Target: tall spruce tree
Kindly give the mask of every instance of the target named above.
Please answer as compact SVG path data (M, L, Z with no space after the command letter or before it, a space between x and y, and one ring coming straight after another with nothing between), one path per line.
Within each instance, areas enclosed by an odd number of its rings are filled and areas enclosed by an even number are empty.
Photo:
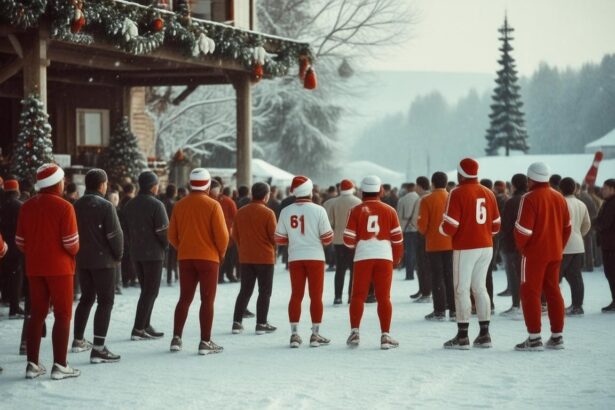
M128 117L123 117L121 121L117 124L116 128L111 138L109 146L106 150L104 157L104 165L111 181L118 182L122 182L126 178L130 178L135 182L139 175L146 167L145 158L138 147L136 138L130 129Z
M54 158L52 152L51 127L48 122L48 116L37 94L33 93L22 101L22 110L19 123L19 132L15 142L11 164L11 172L21 179L35 180L36 172L37 168L45 163L53 162Z
M510 35L514 30L508 23L505 16L504 25L497 30L501 33L499 39L503 43L499 49L502 54L498 62L501 67L497 72L496 86L492 96L491 113L489 114L490 124L486 137L488 144L485 150L488 155L498 155L499 149L504 146L507 157L511 150L521 151L526 154L529 149L527 142L528 137L524 119L524 115L521 109L523 105L520 94L520 87L517 83L518 79L515 61L511 54L513 49L510 43L514 38Z

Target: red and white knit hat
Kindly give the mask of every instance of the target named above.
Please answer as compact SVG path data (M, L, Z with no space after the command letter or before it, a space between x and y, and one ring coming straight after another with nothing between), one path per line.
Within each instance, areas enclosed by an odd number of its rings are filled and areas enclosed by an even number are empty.
M459 174L466 178L478 178L478 173L479 165L477 161L471 158L465 158L460 161L457 169Z
M313 183L308 177L304 176L297 176L293 178L291 185L291 193L296 197L302 197L311 196L313 188Z
M211 178L210 174L207 169L201 168L194 168L190 174L190 185L192 190L201 191L205 191L210 188L211 182Z
M364 177L361 183L361 188L362 192L371 193L376 193L380 192L381 186L382 184L381 179L377 176L368 176Z
M36 178L37 181L34 187L38 190L53 186L57 184L64 179L64 171L57 165L52 163L48 163L41 166L37 169Z
M340 186L340 194L343 195L352 195L355 191L353 182L351 180L345 179L341 181Z

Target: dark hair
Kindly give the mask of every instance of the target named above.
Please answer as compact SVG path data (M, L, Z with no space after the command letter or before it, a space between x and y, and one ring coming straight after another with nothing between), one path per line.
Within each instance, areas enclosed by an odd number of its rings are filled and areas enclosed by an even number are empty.
M212 179L210 189L220 188L221 186L221 185L216 179Z
M77 192L77 185L74 183L72 182L67 184L65 190L67 194L69 194ZM86 176L86 182L87 180L87 174ZM87 186L87 181L86 184Z
M263 200L267 195L270 191L270 189L269 185L263 182L257 182L252 185L251 192L252 198L255 200Z
M135 190L135 185L131 183L128 183L123 186L123 192L126 194L130 194L134 192Z
M440 188L445 188L448 180L446 173L438 171L439 172L435 172L432 176L431 181L435 188L442 189Z
M101 169L95 168L88 171L85 177L85 183L87 191L95 191L99 189L100 185L108 180L106 172ZM73 192L69 190L67 186L67 192Z
M486 179L481 179L480 182L481 185L489 189L492 189L493 187L493 181L490 179L484 178Z
M570 177L566 177L561 180L559 184L559 187L562 192L563 196L573 195L576 189L576 185L575 181L571 178Z
M177 188L176 185L172 184L168 184L166 188L165 194L167 198L174 198L177 192Z
M247 186L243 185L238 187L238 193L239 197L245 197L249 195L250 190Z
M414 190L416 186L417 185L413 182L409 182L408 184L407 182L407 190Z
M383 184L382 187L384 190L391 190L391 185L387 183L388 184Z
M179 187L177 191L178 197L182 197L186 196L188 192L187 188L183 187Z
M552 174L549 179L549 183L551 186L555 188L559 188L562 178L560 175L556 174Z
M611 188L615 189L615 179L613 179L611 178L604 181L603 185L605 185Z
M419 176L416 180L416 184L422 188L424 190L429 190L430 184L430 182L428 178L424 176Z
M222 191L222 194L226 196L230 196L231 194L231 188L229 187L224 187Z
M518 191L523 192L527 191L528 183L527 176L524 174L518 173L513 176L511 182L513 187Z
M336 192L336 187L334 186L330 186L327 191L328 193L332 193Z
M217 181L221 186L225 186L224 185L222 178L219 176L214 176L213 179Z
M380 196L380 192L362 192L362 197L365 198L376 198Z

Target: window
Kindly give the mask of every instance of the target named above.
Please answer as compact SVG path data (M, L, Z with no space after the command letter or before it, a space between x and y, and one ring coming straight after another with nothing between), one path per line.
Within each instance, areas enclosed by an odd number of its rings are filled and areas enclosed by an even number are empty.
M99 109L81 109L77 108L77 144L80 146L107 146L109 142L109 110Z

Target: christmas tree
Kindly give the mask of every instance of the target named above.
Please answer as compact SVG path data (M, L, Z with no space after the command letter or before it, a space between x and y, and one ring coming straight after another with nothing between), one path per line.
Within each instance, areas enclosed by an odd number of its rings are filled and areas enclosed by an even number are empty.
M33 93L22 101L22 111L19 123L19 132L14 147L11 165L11 172L19 178L34 181L37 168L43 164L54 161L52 150L51 131L51 127L48 122L48 115L45 110L43 103L39 100L38 95Z
M524 115L521 109L523 105L520 95L520 87L517 83L518 79L515 61L511 55L512 47L510 43L514 38L509 35L515 30L509 26L506 17L503 25L500 29L502 45L499 49L502 53L501 59L497 61L501 67L497 72L496 86L492 98L490 124L486 137L488 144L485 151L489 155L497 155L500 148L504 146L507 157L512 149L526 153L528 149L527 140L528 136L525 126Z
M127 117L123 117L117 126L111 138L109 146L106 150L104 158L105 169L111 181L122 182L126 178L130 178L135 182L139 175L146 167L145 159L138 147L135 135L130 131L129 122Z

